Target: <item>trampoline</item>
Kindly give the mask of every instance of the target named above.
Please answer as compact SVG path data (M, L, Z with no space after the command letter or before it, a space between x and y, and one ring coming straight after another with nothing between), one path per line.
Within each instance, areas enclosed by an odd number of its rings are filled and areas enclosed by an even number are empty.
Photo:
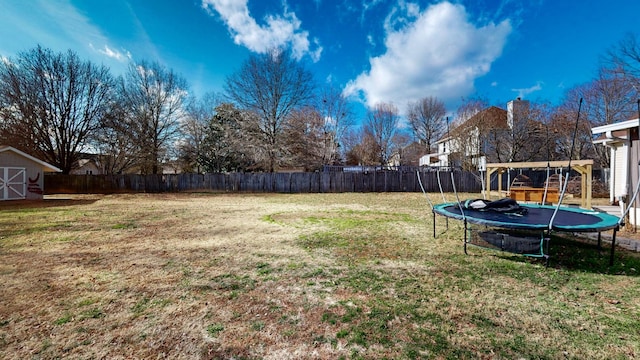
M579 208L565 207L559 207L552 224L552 217L556 210L555 206L532 204L518 204L520 211L516 212L502 212L489 209L477 209L467 208L461 204L455 202L433 205L434 227L434 237L436 237L435 222L436 214L450 218L463 221L465 229L464 249L466 254L468 242L467 233L470 232L469 224L474 224L482 226L501 229L506 233L523 231L540 233L540 253L536 255L524 254L525 255L543 257L548 261L548 247L549 235L550 231L573 233L589 232L598 234L598 246L601 246L601 232L614 229L613 234L611 248L610 265L613 265L616 233L619 228L620 220L617 216L601 212ZM512 241L514 236L506 236L501 237L501 241Z

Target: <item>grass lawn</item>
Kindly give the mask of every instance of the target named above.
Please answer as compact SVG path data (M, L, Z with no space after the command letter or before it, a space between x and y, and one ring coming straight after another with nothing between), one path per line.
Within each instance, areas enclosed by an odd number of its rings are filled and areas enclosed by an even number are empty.
M445 232L445 218L437 217L437 238L432 237L432 214L422 194L389 193L385 194L192 194L81 196L53 196L42 202L0 202L0 359L104 358L241 359L619 359L640 358L640 259L638 254L618 249L614 267L608 267L608 247L600 253L594 244L572 239L552 239L550 268L541 260L475 248L463 254L461 223L451 220Z

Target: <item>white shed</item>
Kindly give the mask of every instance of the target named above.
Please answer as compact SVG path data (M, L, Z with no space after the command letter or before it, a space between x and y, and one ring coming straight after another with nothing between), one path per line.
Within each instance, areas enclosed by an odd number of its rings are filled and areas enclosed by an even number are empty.
M44 172L62 172L56 167L23 152L12 147L0 145L0 201L7 200L25 200L23 199L35 200L42 199L44 191Z
M637 186L640 177L639 172L640 151L639 130L639 118L626 121L610 124L592 128L591 132L599 137L593 143L607 146L610 150L610 178L609 185L611 203L619 202L622 210L626 209ZM640 224L638 220L640 206L640 202L638 198L629 212L629 223L635 225Z

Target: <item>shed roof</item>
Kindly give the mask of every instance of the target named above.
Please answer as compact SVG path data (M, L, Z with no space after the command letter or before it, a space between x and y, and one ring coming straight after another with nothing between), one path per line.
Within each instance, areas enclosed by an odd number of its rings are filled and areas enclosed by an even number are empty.
M10 146L0 145L0 153L5 152L12 152L28 159L42 166L43 170L49 172L62 172L62 170L56 167L21 151Z

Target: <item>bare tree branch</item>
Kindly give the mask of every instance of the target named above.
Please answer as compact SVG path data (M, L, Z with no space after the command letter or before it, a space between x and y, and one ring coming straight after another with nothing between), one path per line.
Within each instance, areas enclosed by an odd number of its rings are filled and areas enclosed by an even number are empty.
M255 144L262 147L262 151L266 156L265 168L269 171L274 171L282 157L282 151L284 143L284 131L283 127L288 117L294 110L303 106L312 99L314 87L311 73L293 59L288 51L274 49L264 54L252 55L242 66L240 71L227 78L225 85L226 95L242 109L253 112L258 115L259 120L252 136Z
M430 151L435 142L446 132L446 123L444 117L446 113L445 103L434 97L426 97L408 104L407 117L412 130L415 137L425 145L427 151Z
M108 111L112 94L113 80L106 67L94 65L88 61L84 62L72 51L65 53L55 53L39 46L34 49L21 53L14 59L0 62L0 109L3 120L0 130L5 141L58 167L65 173L69 173L77 164L79 153L87 150L91 137Z

